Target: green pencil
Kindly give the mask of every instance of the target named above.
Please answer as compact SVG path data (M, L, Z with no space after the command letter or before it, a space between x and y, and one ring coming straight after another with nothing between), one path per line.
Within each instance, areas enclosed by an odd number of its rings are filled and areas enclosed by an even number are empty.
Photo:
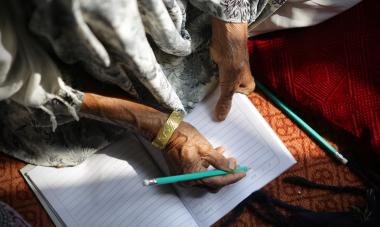
M301 128L310 136L326 151L331 154L338 159L341 163L346 164L347 164L348 160L341 154L337 151L320 135L304 121L292 111L282 102L271 92L263 85L259 82L260 81L255 80L256 85L264 94L266 96L281 110L290 118Z
M245 166L239 166L234 170L230 172L228 172L221 170L213 170L202 172L198 172L186 174L172 176L155 178L151 179L145 179L143 183L145 185L144 186L165 184L174 183L185 181L194 180L208 177L219 176L237 172L246 172L250 169L249 168Z

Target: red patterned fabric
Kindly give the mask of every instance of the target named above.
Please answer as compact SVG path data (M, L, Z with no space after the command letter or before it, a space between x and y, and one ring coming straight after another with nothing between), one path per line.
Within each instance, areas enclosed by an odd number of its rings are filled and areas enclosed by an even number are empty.
M369 146L380 156L380 28L378 16L380 12L380 1L366 0L346 12L331 19L319 25L313 27L277 32L248 40L251 57L251 64L254 76L268 86L283 100L302 114L311 113L324 119L336 128L342 129Z

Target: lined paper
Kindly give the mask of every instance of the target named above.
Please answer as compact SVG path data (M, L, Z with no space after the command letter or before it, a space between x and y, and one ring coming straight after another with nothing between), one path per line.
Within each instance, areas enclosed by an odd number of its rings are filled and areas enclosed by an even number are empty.
M252 168L244 179L235 184L225 187L216 194L209 193L201 189L176 187L179 197L169 185L148 187L142 186L143 179L155 177L164 175L152 161L144 148L135 136L128 135L120 141L104 149L76 167L59 169L44 167L37 167L24 173L31 185L44 201L45 207L51 208L63 225L72 226L209 226L217 221L253 192L261 188L279 175L296 162L284 145L246 96L238 94L234 95L232 108L226 120L222 122L213 122L212 113L219 94L214 93L194 109L185 119L192 124L216 147L221 146L225 147L225 156L236 158L239 165L246 165ZM147 149L163 171L168 175L168 170L160 152L154 150L146 143Z
M252 168L244 179L235 184L225 187L216 194L207 193L200 189L192 189L177 187L179 193L182 200L200 226L209 226L218 220L230 211L239 203L253 192L261 188L282 173L296 162L294 158L246 96L241 94L234 94L232 108L226 120L222 122L215 122L212 118L212 112L219 96L216 92L194 109L185 119L196 127L211 143L214 147L223 146L225 149L225 156L237 158L238 165L245 165Z
M26 173L38 188L50 205L59 216L64 225L71 226L175 226L198 226L181 201L170 186L150 187L141 186L143 179L153 176L162 175L135 137L129 134L129 136L99 152L81 164L75 167L58 169L46 167L37 167Z

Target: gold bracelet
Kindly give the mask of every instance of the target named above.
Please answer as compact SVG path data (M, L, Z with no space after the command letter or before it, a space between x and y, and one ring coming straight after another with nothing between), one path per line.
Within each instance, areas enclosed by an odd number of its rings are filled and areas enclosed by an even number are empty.
M155 139L153 140L152 145L157 148L162 150L163 149L164 149L175 130L180 124L182 121L184 116L182 112L177 111L173 111L165 123L159 131Z

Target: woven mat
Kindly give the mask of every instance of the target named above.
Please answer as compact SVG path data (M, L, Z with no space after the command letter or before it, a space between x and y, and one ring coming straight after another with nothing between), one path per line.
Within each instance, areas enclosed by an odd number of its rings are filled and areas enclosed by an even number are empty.
M295 205L299 205L317 211L341 211L348 210L353 205L357 205L363 202L359 198L346 195L335 195L326 191L314 190L309 190L287 185L282 183L282 179L286 176L301 176L315 182L333 185L360 186L361 182L344 166L335 163L314 143L293 123L275 107L258 94L254 93L250 97L251 100L298 161L298 163L278 178L265 187L264 190L271 193L274 197ZM7 203L17 210L32 226L53 226L52 222L26 183L18 172L25 164L0 154L0 200ZM269 226L260 220L254 217L247 209L236 221L234 225L239 226ZM223 222L222 218L215 226L220 226Z

